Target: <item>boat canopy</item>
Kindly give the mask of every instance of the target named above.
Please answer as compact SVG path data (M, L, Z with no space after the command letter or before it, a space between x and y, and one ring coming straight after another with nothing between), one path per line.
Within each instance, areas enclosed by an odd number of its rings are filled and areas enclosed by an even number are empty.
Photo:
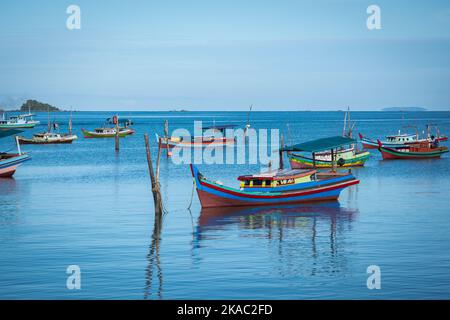
M297 144L290 146L286 146L281 149L281 151L295 151L302 152L300 151L309 152L317 152L327 150L336 149L342 146L358 142L355 139L347 137L339 136L330 137L314 140L303 143Z
M282 169L284 170L269 171L271 172L257 174L253 175L249 175L239 176L238 180L242 181L251 180L267 180L274 181L279 180L294 179L312 175L312 174L316 173L316 170L311 170L291 169Z
M203 127L203 130L208 130L210 129L215 130L222 131L226 129L231 129L237 127L237 125L233 124L226 124L224 125L216 125Z
M0 138L2 138L17 134L18 134L24 131L21 130L13 129L0 129Z
M119 124L133 124L133 121L131 119L123 118L119 118L118 121ZM106 121L111 124L113 124L113 118L111 117L112 118L107 118L107 120Z
M403 133L405 134L391 135L386 136L386 138L394 139L399 138L416 138L417 135L415 134L409 134Z

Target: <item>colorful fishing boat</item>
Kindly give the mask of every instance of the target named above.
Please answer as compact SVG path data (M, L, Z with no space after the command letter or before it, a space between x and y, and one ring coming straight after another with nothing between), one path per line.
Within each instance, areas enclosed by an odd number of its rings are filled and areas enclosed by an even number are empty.
M102 127L104 128L97 128L93 131L88 131L84 129L81 129L84 136L84 138L114 138L116 135L116 128L108 128ZM133 129L129 128L119 128L119 137L125 137L129 135L136 133Z
M301 170L297 169L279 170L271 172L253 175L241 176L237 179L241 181L241 189L224 186L220 182L215 182L205 178L198 170L196 166L191 164L191 169L200 203L203 208L214 207L243 206L256 206L267 205L300 203L333 200L338 199L340 193L344 188L360 183L351 173L325 172L318 172L315 170Z
M334 163L341 167L352 167L363 166L370 156L370 152L358 150L357 145L357 141L352 138L353 130L356 122L351 123L350 110L348 109L345 114L342 135L334 137L321 139L296 145L295 147L298 152L305 152L311 155L288 152L288 156L292 169L317 168L332 168ZM324 151L324 146L331 145L330 149Z
M422 138L423 139L419 138L419 133L417 129L415 134L407 133L401 133L399 129L398 134L386 136L385 140L380 141L384 147L391 148L402 148L408 145L413 144L427 142L432 142L434 141L443 142L448 140L448 137L440 134L440 132L436 125L428 124L426 127L426 137ZM378 140L365 137L359 132L359 136L362 144L365 149L379 149ZM436 128L436 134L432 134L431 129Z
M243 206L262 206L283 204L304 203L332 200L337 200L342 190L359 182L350 171L342 172L336 171L336 159L333 155L332 171L319 171L311 169L284 169L280 158L280 169L252 175L246 175L238 177L240 184L240 189L225 186L221 183L212 181L204 177L198 170L196 166L191 164L191 171L199 199L203 208L214 207ZM327 139L321 139L309 142L312 148L319 151L326 150L332 150L332 154L336 153L335 149L354 141L354 139L343 137L332 137ZM280 149L280 153L287 151L298 151L299 144Z
M50 120L50 115L49 118L48 125L48 129L46 132L34 134L32 138L28 138L20 136L17 137L19 143L22 144L69 144L78 138L76 135L72 134L72 115L70 118L68 128L69 126L69 133L62 134L57 132L52 132L52 127L56 130L58 130L59 126L55 121L52 126Z
M62 134L51 132L46 132L42 133L34 134L32 138L27 138L20 136L17 137L20 144L69 144L71 143L78 138L76 135L70 134Z
M16 170L19 165L26 161L30 160L31 158L29 155L21 152L19 144L16 139L18 152L16 153L12 153L0 152L0 178L8 178L12 177ZM0 129L0 138L3 138L23 132L15 129Z
M308 168L331 168L333 163L332 158L333 154L329 151L321 152L308 151L314 154L310 157L304 155L296 153L288 153L288 157L291 165L291 168L295 169ZM358 151L354 146L349 148L343 149L338 149L335 155L337 165L341 167L351 167L364 166L365 162L369 159L370 153L366 151Z
M318 168L333 168L333 161L340 167L352 167L363 166L370 156L370 152L358 150L356 140L352 139L353 130L356 123L351 121L350 114L349 108L345 114L342 135L342 137L335 137L316 140L313 143L309 142L296 145L296 150L304 154L288 152L288 156L292 169ZM323 150L323 144L341 144L334 150ZM348 141L347 145L342 145L343 141Z
M426 141L404 146L400 148L389 148L383 145L381 141L378 141L378 150L381 152L383 159L422 159L439 158L443 154L449 151L447 147L441 146L443 147L438 146L438 142L432 143Z
M16 116L12 116L7 119L6 120L5 115L3 112L3 117L0 121L0 129L12 129L29 128L33 128L41 122L32 119L34 115L30 113Z
M161 137L156 134L156 138L161 149L171 149L177 147L185 148L198 147L211 147L227 145L231 145L235 143L235 137L226 137L224 134L227 129L232 129L236 127L236 125L228 124L230 125L223 125L217 126L215 125L202 128L203 132L209 134L205 135L196 137L187 137L189 138L172 136L170 137Z

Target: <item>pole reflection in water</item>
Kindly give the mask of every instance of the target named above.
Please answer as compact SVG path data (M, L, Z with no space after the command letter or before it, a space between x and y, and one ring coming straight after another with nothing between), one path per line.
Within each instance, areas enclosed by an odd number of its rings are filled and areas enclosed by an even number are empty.
M155 271L156 269L156 276L158 284L155 295L158 299L162 299L163 283L163 276L161 267L160 254L160 246L163 215L155 215L154 227L152 237L152 239L147 256L148 264L146 271L146 281L144 293L144 299L147 299L152 296L152 290L156 290L151 288L156 286L153 281Z
M281 275L294 274L303 274L314 275L320 272L333 273L342 271L346 264L346 260L343 240L346 229L350 229L351 222L358 211L341 207L337 201L314 204L281 205L266 207L245 207L211 208L202 209L200 214L195 232L193 245L199 255L201 252L202 243L215 239L220 235L220 231L232 228L236 228L240 231L239 236L244 238L255 237L261 238L261 245L266 244L269 249L268 258L278 260L277 268Z

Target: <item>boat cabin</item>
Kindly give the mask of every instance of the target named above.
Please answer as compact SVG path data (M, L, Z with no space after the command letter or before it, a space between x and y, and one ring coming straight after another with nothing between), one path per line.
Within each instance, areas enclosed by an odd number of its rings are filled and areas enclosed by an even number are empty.
M413 143L417 141L417 135L413 134L400 134L398 135L391 135L386 137L386 142L391 143Z
M227 124L223 125L216 125L203 127L202 130L205 131L209 130L209 131L214 133L218 132L219 133L224 134L227 129L233 129L237 127L236 125L232 124Z
M324 156L328 157L331 164L333 174L336 172L336 168L338 164L337 155L339 151L340 155L345 149L342 147L349 145L354 145L357 141L354 139L349 137L337 136L332 136L334 137L323 138L289 146L285 146L280 149L280 152L307 152L312 154L312 165L314 169L316 166L316 156ZM354 152L350 149L347 149L352 152ZM281 154L279 159L282 159ZM324 160L318 159L322 161Z
M282 186L291 185L299 183L309 182L315 180L315 176L316 170L285 169L258 174L239 176L237 180L241 181L240 186L242 189L263 188L274 188Z
M115 134L116 132L115 128L96 128L95 131L96 133L105 134Z

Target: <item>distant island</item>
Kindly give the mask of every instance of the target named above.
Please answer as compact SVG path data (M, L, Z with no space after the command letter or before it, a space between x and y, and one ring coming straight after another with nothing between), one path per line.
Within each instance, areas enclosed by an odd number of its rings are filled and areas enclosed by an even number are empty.
M424 108L420 107L388 107L390 108L386 108L382 109L382 111L395 112L411 112L428 111Z
M30 99L23 103L21 107L18 111L23 112L48 112L46 111L54 112L58 112L62 111L58 108L49 104L40 102L35 100Z

